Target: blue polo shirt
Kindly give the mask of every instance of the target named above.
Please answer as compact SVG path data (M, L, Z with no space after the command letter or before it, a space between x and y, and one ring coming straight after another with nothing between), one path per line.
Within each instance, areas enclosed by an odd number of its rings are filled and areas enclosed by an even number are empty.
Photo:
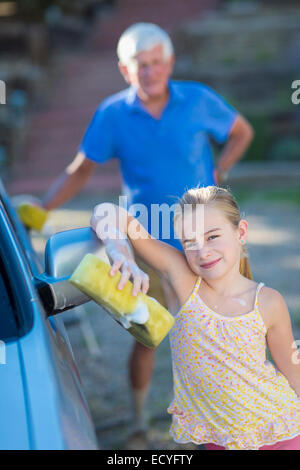
M160 229L151 222L150 212L151 204L175 204L177 200L187 189L198 186L214 185L213 171L214 167L212 152L209 140L210 136L219 143L224 143L227 139L237 115L236 111L221 97L208 87L200 83L176 81L170 80L169 85L169 99L159 119L152 117L139 100L135 88L131 87L107 98L99 105L85 133L79 150L84 152L86 157L98 163L103 163L114 157L119 159L123 183L123 194L127 196L129 207L133 204L144 204L149 212L147 229L154 236L179 248L180 244L174 237L171 221L170 223L171 237L164 237ZM145 218L141 217L140 222L146 225Z

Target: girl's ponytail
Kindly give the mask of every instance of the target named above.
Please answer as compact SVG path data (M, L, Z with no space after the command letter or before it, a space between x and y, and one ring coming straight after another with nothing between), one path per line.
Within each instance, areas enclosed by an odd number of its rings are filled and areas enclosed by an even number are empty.
M240 265L239 269L241 274L245 277L251 280L253 280L248 257L248 253L246 247L242 245L240 261Z

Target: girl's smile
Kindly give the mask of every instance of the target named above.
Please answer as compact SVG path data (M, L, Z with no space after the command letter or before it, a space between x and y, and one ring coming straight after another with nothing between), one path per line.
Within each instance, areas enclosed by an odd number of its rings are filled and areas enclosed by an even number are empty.
M215 266L221 259L221 258L218 259L209 263L203 264L200 265L200 267L205 269L209 269Z

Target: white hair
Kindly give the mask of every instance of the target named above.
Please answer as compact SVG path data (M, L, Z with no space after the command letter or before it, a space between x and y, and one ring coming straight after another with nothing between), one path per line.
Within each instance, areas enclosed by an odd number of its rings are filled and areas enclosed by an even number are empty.
M117 48L117 54L120 62L127 66L130 62L139 52L152 49L156 45L161 44L163 48L164 59L168 59L174 52L173 46L169 36L163 29L156 25L151 23L138 23L134 24L124 31L119 40Z

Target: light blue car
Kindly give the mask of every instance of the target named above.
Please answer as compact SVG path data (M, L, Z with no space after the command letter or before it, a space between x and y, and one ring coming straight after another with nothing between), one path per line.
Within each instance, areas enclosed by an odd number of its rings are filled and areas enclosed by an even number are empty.
M46 272L43 273L26 231L19 220L0 180L0 450L21 449L35 450L48 449L98 449L95 432L70 344L61 316L54 315L90 300L68 283L68 277L85 252L101 249L100 243L89 228L69 231L54 235L48 242L45 255Z

